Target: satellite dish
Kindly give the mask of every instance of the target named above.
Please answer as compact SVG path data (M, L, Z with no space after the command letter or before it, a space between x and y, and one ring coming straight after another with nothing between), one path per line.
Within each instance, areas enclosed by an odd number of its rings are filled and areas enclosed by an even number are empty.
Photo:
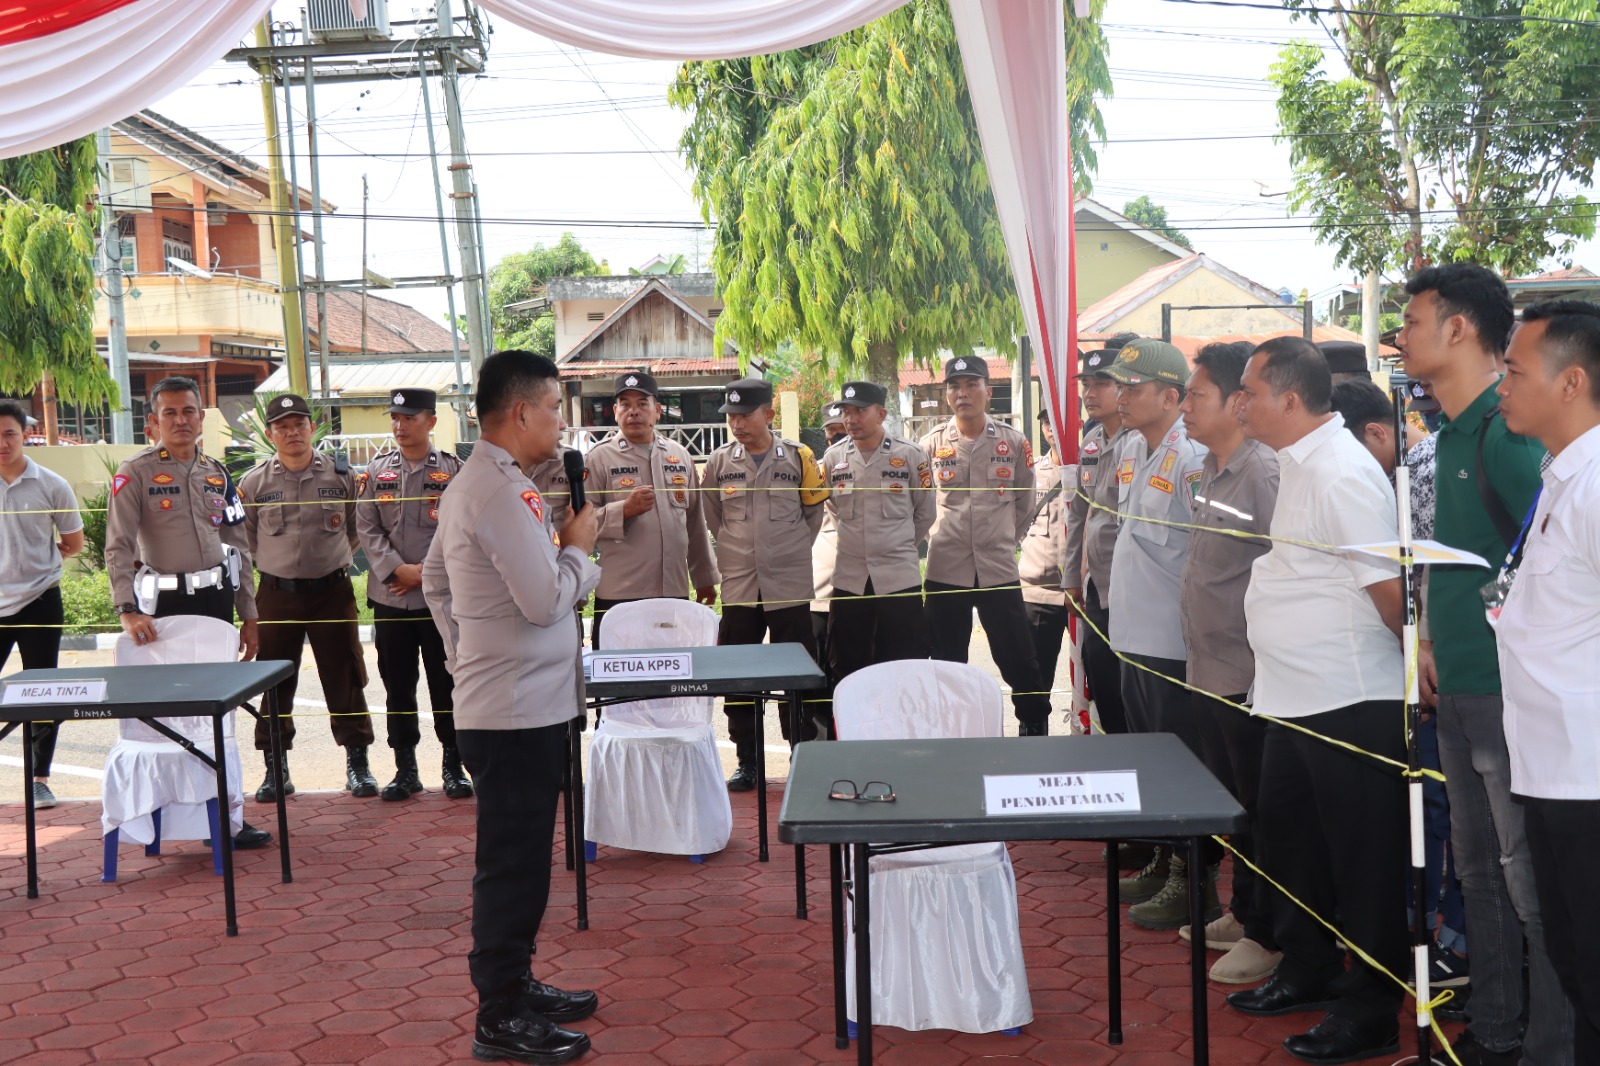
M180 273L203 280L212 280L214 276L211 272L180 258L169 256L165 259L169 267Z

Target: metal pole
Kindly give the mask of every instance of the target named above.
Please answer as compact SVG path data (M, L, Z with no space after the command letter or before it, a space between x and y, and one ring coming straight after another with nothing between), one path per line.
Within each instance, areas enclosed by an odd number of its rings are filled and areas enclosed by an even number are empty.
M477 183L474 181L472 186L475 228L480 257L484 264L484 276L481 292L483 307L483 328L485 353L495 350L493 331L490 287L488 283L488 273L486 244L484 236L481 206Z
M1367 271L1364 279L1362 297L1362 337L1366 352L1366 358L1369 371L1376 369L1379 365L1381 324L1381 307L1380 274L1376 268Z
M284 122L290 174L288 192L293 227L292 240L292 249L297 291L304 293L305 285L305 275L301 243L302 226L297 161L294 148L292 102L289 71L289 61L285 59L281 68L285 115ZM299 324L303 353L309 353L309 320L303 296L298 302ZM306 369L306 386L309 393L309 368Z
M485 357L485 335L481 300L478 293L482 278L473 219L471 165L467 160L461 114L456 58L451 48L441 47L438 52L443 74L442 81L451 151L452 197L454 201L468 326L469 351L475 379ZM439 0L437 7L437 26L440 37L449 37L454 30L449 0Z
M131 408L132 403L123 291L123 279L120 231L111 203L112 198L110 186L111 130L106 126L97 134L102 220L102 262L107 302L110 369L120 397L120 406L113 409L111 420L111 444L133 444Z
M1172 305L1165 303L1161 305L1162 340L1170 343L1172 336Z
M314 60L307 58L303 67L307 106L307 128L309 161L311 170L313 243L315 268L319 284L316 293L318 351L321 382L321 397L325 400L330 396L326 296L325 284L326 280L320 187L320 162L317 145L314 79Z
M280 291L284 317L285 364L288 370L290 391L305 395L308 390L308 375L305 349L300 332L292 325L302 320L301 291L291 247L293 237L287 214L288 193L284 182L275 97L273 93L271 62L262 58L256 66L261 79L263 115L267 138L269 172L272 194L272 227L275 239ZM255 27L256 46L263 49L272 47L268 23L264 20Z
M1314 318L1312 302L1308 300L1302 304L1303 336L1307 342L1313 342Z
M451 274L448 232L444 218L443 193L438 168L438 157L427 75L425 70L420 79L430 159L430 170L433 180L438 218L442 260L445 276ZM455 286L453 281L446 286L446 291L457 398L454 404L458 422L458 440L466 440L469 428L466 413L466 390L463 372L455 299Z

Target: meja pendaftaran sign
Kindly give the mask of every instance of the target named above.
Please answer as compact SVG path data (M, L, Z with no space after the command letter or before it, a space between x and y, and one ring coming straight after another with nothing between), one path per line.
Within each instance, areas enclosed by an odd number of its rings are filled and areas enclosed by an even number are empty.
M1018 815L1044 813L1138 812L1141 808L1136 770L1075 773L1054 773L1015 775L984 775L986 815Z

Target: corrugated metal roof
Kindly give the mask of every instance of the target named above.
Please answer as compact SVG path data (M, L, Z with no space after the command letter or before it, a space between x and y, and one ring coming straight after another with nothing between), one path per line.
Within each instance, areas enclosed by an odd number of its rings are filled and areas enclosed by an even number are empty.
M377 396L399 387L429 388L443 394L455 394L456 371L452 360L418 360L330 361L329 382L331 392L340 397ZM259 393L285 392L290 388L287 367L279 367L255 389ZM313 391L320 391L321 374L319 366L314 364L309 368ZM463 356L462 377L470 389L473 368Z

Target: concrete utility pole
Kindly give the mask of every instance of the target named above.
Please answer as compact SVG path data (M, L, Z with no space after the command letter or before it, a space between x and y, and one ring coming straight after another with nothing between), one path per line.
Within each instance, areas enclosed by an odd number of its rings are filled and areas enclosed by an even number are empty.
M111 375L118 388L121 404L111 411L111 444L134 444L131 411L132 402L123 293L123 279L120 231L113 209L110 182L111 144L110 127L104 127L97 134L99 165L100 203L102 211L102 271L105 284L109 327L108 336Z
M471 164L467 162L460 104L456 57L452 48L444 47L439 52L443 73L443 89L451 153L452 199L455 205L458 245L460 254L470 357L475 384L486 354L483 303L480 292L483 282L476 232ZM447 37L453 36L453 22L449 0L439 0L437 7L438 36Z
M285 361L289 374L290 391L303 396L309 396L309 377L302 331L303 323L301 304L302 280L298 271L296 249L297 235L290 216L291 193L285 181L271 60L261 59L258 66L261 82L263 115L269 156L269 175L272 195L273 225L284 321ZM263 20L254 30L257 48L270 48L273 43L267 22Z
M420 78L425 124L427 132L431 174L433 181L439 224L439 236L443 268L446 275L451 273L449 246L445 220L442 187L437 167L437 149L427 76ZM458 440L469 440L469 421L467 415L467 390L463 373L454 284L445 287L447 299L450 335L457 396L454 406L457 418Z
M1379 362L1381 300L1380 295L1380 277L1378 269L1370 269L1366 273L1363 285L1362 298L1362 336L1369 371L1377 369Z

